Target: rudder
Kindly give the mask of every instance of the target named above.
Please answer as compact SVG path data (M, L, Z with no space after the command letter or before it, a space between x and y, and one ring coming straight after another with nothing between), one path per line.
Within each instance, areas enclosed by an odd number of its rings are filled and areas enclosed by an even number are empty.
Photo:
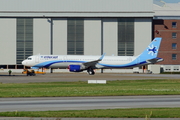
M157 57L161 42L162 38L158 37L157 37L147 46L149 47L145 47L147 48L143 51L144 52L137 57L141 60L153 59Z

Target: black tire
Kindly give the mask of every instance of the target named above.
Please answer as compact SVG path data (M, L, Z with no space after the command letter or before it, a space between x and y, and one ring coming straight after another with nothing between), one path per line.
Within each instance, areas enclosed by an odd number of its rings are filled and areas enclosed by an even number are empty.
M87 71L89 75L94 75L95 73L93 69L91 68L90 67Z

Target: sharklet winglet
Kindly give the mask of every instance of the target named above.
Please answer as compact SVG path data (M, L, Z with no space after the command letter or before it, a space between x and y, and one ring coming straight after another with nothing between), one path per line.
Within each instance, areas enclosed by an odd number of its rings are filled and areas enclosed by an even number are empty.
M105 54L105 52L98 60L100 61L104 58Z

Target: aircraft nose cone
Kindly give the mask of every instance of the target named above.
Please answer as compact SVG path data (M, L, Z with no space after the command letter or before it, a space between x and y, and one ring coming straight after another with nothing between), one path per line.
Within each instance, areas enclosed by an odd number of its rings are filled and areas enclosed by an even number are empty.
M22 61L22 65L25 65L25 61Z

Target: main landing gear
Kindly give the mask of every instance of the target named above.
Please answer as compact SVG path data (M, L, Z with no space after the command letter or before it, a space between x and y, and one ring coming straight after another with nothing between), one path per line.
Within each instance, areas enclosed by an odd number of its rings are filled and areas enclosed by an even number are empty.
M89 75L94 75L95 73L93 69L92 68L88 68L87 71Z

